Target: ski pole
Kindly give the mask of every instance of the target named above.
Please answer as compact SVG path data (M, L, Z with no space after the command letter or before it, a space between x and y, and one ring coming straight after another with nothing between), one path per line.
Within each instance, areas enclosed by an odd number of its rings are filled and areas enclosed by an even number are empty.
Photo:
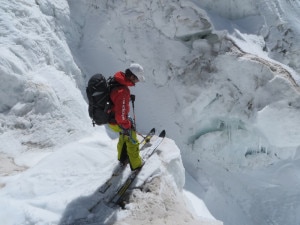
M136 134L142 137L142 138L146 138L146 136L145 136L137 131L136 130Z
M136 121L135 110L134 103L135 99L135 95L130 95L130 97L132 104L133 112L133 116L135 118L133 118L135 130L136 128Z

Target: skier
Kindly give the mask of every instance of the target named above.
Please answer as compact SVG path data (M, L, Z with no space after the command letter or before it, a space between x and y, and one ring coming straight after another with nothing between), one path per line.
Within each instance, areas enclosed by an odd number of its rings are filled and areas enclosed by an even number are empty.
M114 80L122 85L115 88L111 91L110 95L113 105L112 109L112 114L114 114L114 122L109 123L109 127L114 131L120 133L119 140L117 145L118 155L118 159L122 165L126 165L129 159L131 170L135 170L141 168L143 163L140 156L139 145L135 128L134 121L129 117L130 105L130 97L131 99L130 91L128 87L135 86L136 83L140 81L145 81L144 72L143 67L136 63L132 63L124 72L120 71L114 74Z

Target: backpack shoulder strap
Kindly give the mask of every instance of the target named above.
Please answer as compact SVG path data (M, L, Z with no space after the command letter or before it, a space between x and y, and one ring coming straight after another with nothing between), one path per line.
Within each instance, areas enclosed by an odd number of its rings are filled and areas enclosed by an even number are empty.
M109 92L110 92L115 88L122 86L125 86L117 82L114 78L115 77L111 77L111 76L107 79L108 89L109 87Z

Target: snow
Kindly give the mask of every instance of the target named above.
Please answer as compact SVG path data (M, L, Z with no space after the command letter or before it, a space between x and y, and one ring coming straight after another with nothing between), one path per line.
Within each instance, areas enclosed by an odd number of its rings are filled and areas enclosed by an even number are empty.
M72 224L72 217L77 218L92 218L98 222L103 221L103 225L108 216L100 212L104 211L100 208L97 215L93 215L85 214L97 196L96 190L109 177L117 163L115 146L116 140L112 141L106 134L104 127L98 129L95 133L89 137L68 144L55 151L50 155L41 160L34 166L23 172L21 177L18 175L1 178L6 184L1 191L1 205L6 205L5 210L1 211L0 216L5 224L56 224L61 220L61 224L68 223ZM118 217L122 217L122 221L126 221L129 213L129 221L136 221L132 224L142 223L147 224L144 220L149 217L149 224L159 224L166 220L170 224L174 223L174 217L179 214L177 225L182 223L183 218L186 224L195 224L195 218L188 210L184 210L185 204L177 199L179 198L183 199L182 189L184 184L184 169L181 160L179 150L173 141L166 139L158 150L158 154L148 160L137 180L136 186L139 186L149 179L151 180L148 187L144 186L145 194L140 191L136 190L133 199L127 207L132 210L112 212ZM156 220L147 214L152 210L154 210L153 214L160 219ZM216 221L213 217L206 218L204 214L204 218L209 221ZM196 200L195 196L189 197ZM16 210L19 214L15 215Z
M181 1L108 1L24 0L14 1L0 0L0 16L0 164L0 220L4 225L43 225L73 223L78 218L85 218L92 224L219 224L230 225L283 224L292 225L300 223L299 210L300 179L299 175L300 141L299 119L300 97L299 37L300 5L298 1L270 0ZM136 96L135 111L137 122L137 129L144 134L153 126L158 131L166 128L167 136L156 153L148 160L135 183L135 187L127 197L128 203L124 209L110 209L101 204L94 213L88 213L87 209L99 196L96 191L108 178L117 164L116 155L116 137L104 127L93 128L88 117L85 93L85 86L89 77L99 72L108 77L118 70L124 70L132 62L139 62L145 69L146 81L131 89Z

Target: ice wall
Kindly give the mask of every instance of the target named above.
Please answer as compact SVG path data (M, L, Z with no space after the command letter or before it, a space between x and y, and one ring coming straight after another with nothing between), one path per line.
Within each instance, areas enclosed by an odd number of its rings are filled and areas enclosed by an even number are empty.
M85 132L89 120L86 115L86 105L80 92L77 87L82 82L81 72L74 61L65 39L64 27L68 25L69 17L68 4L64 1L58 1L51 3L44 1L19 1L15 2L3 1L0 8L1 14L1 32L0 71L1 80L0 89L0 116L1 126L0 131L1 135L0 139L3 144L0 148L2 152L13 154L17 152L35 149L46 149L72 140L74 135ZM14 147L10 147L11 142Z

